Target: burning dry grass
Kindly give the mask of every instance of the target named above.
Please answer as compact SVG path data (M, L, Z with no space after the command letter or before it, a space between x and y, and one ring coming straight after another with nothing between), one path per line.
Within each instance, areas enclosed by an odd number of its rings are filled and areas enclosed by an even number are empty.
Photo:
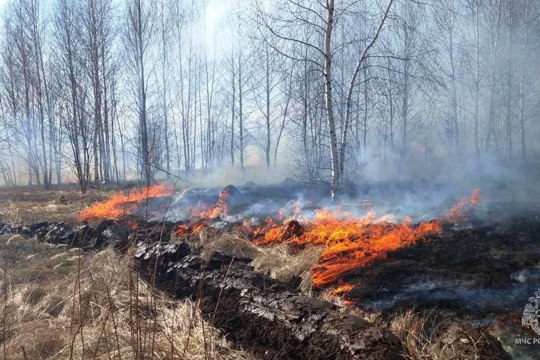
M172 195L173 191L172 187L164 185L154 185L149 187L145 187L140 189L132 189L126 193L120 192L115 194L105 201L95 203L80 212L80 216L81 220L95 220L104 218L115 219L119 219L132 214L134 209L138 208L140 204L150 200L150 199Z
M270 272L275 278L288 280L302 272L306 263L311 263L311 275L313 284L318 287L326 287L337 283L346 275L360 268L384 259L395 250L412 245L429 236L441 232L443 223L465 221L468 213L480 200L479 189L475 189L470 196L462 199L447 213L436 219L430 221L414 223L411 217L405 217L399 223L391 213L379 218L372 210L359 218L341 207L314 209L314 217L304 217L300 203L296 202L292 217L285 218L286 208L279 210L276 217L267 217L265 225L252 226L248 224L243 224L245 239L234 239L225 235L211 241L211 245L203 238L206 230L210 230L214 221L230 213L231 208L229 203L239 191L231 185L220 191L215 207L200 208L200 204L193 204L190 221L177 227L176 235L186 238L201 234L201 246L207 250L205 254L211 254L214 246L218 252L222 248L230 250L230 255L253 258L256 266L264 272L268 266L260 265L268 261L254 259L262 252L278 264ZM151 199L171 195L173 189L161 184L138 190L133 189L128 195L120 192L103 202L96 203L80 212L80 218L84 220L108 219L120 219L133 214L136 209ZM294 259L292 268L282 266L285 250L261 250L247 243L250 241L259 246L270 247L286 243L295 252L299 250L309 256L285 256ZM318 261L312 262L312 254L319 254ZM308 248L315 248L311 251L303 251Z
M369 214L362 218L355 218L351 214L325 209L315 211L317 217L304 222L303 227L293 220L286 225L276 225L271 222L262 232L262 236L254 242L260 245L272 245L285 243L295 248L303 248L307 246L317 246L324 247L317 265L313 267L312 272L313 281L316 286L325 286L336 282L346 274L356 269L385 258L390 252L402 247L412 245L429 234L441 232L441 225L439 221L423 222L412 226L410 219L406 219L401 223L390 222L383 218L378 218L373 214Z
M4 264L1 271L1 290L0 357L4 359L202 359L250 359L248 354L233 350L215 329L203 321L196 305L188 301L182 302L172 300L147 285L132 268L128 257L121 257L111 250L106 250L93 254L84 255L76 249L69 250L48 246L29 239L17 239L8 243L5 235L0 241Z

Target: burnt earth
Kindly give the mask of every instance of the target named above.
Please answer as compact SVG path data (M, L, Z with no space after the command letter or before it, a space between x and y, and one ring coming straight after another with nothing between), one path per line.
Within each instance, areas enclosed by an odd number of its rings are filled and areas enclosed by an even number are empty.
M505 353L502 347L497 340L488 334L483 330L476 328L462 322L456 322L451 324L445 330L436 340L434 346L434 355L439 359L510 359L509 355Z
M355 285L349 294L351 300L367 310L402 310L412 308L443 308L462 314L484 317L490 314L506 314L510 311L522 311L528 299L540 285L540 221L535 219L514 219L501 224L472 229L446 229L440 236L432 236L427 240L391 253L387 259L356 271L346 279Z
M167 222L152 222L140 221L127 223L123 221L109 220L104 220L95 224L81 223L83 224L75 224L67 222L43 222L27 225L16 225L0 223L0 235L9 234L19 234L28 237L34 238L40 241L56 245L66 245L72 247L79 247L89 249L102 249L108 246L112 246L116 249L120 250L124 250L129 246L136 243L142 239L152 242L158 242L170 239L172 233L177 228L178 224Z
M397 337L385 329L367 322L359 317L338 312L335 305L309 297L298 295L295 290L260 273L255 272L249 264L249 259L234 258L217 253L206 263L198 253L193 253L183 241L165 244L139 244L136 256L147 278L161 288L178 297L189 297L199 300L202 312L208 321L225 331L230 339L252 349L263 359L379 359L383 360L401 359L404 352Z

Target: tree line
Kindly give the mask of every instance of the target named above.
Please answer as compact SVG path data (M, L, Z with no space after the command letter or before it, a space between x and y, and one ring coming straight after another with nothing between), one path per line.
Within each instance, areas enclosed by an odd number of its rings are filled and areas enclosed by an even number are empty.
M190 1L146 0L9 0L3 9L0 51L0 169L3 185L37 184L47 187L54 183L77 181L83 191L90 185L138 179L148 184L158 176L188 176L194 173L210 174L229 166L241 170L256 164L270 168L287 164L301 180L327 183L334 193L351 181L358 180L367 161L391 162L420 157L462 159L492 156L509 163L533 160L538 150L540 104L539 89L540 4L535 0L294 0L212 0Z

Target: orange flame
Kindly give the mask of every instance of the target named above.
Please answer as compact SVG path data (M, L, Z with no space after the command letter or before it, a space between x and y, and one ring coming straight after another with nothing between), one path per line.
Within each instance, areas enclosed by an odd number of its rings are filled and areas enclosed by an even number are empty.
M344 283L338 285L335 287L329 289L325 297L329 300L334 302L336 300L343 305L351 307L352 303L349 299L349 294L348 296L349 291L353 289L354 285L348 283Z
M461 200L440 219L413 225L411 217L405 217L401 223L396 223L394 215L387 215L379 219L373 211L369 211L364 217L355 218L349 213L338 210L330 211L329 209L315 210L316 218L306 221L301 225L294 220L282 225L276 224L273 219L268 219L265 227L254 232L255 243L259 245L272 245L282 243L286 243L295 248L311 245L323 246L323 251L318 262L311 270L314 286L323 286L337 281L347 274L356 269L386 258L389 253L403 247L411 245L431 234L441 233L442 229L442 223L450 221L457 222L466 220L466 212L471 210L480 200L479 189L475 189L470 196ZM335 291L344 291L339 286Z
M348 283L343 283L345 284L338 285L338 286L331 289L330 293L333 295L340 295L346 293L348 293L354 287L352 284Z
M208 229L208 225L207 225L203 223L198 223L200 224L190 225L179 225L176 229L176 235L182 237L189 237L198 233L204 230Z
M393 223L383 220L377 219L372 211L362 218L353 218L350 214L324 209L316 211L316 217L306 222L302 229L291 229L290 222L283 226L274 225L271 221L260 238L255 241L257 245L269 245L287 242L293 247L302 247L308 245L322 245L324 249L318 263L312 270L312 274L314 285L321 286L333 283L354 269L368 265L374 261L386 258L388 253L401 247L411 245L428 234L441 232L441 223L436 221L421 223L415 226L410 225L410 219L406 218L403 223Z
M198 217L202 219L215 219L221 215L225 215L229 213L229 209L228 202L230 195L230 193L225 189L219 193L218 199L215 206L205 211L199 213Z
M96 203L80 212L80 220L87 220L110 219L119 219L131 215L138 204L149 199L168 196L172 195L173 189L164 185L154 185L150 187L145 187L139 190L133 188L128 194L118 193L114 195L106 201Z
M438 221L421 223L414 227L406 223L399 224L385 223L385 222L359 226L353 225L353 233L349 232L349 238L343 237L333 243L324 250L318 264L312 269L313 285L320 286L334 282L344 275L355 269L371 264L375 261L385 259L390 252L406 246L410 246L427 235L441 232L441 225Z
M479 203L481 199L480 196L480 189L476 187L473 191L470 196L463 198L453 207L445 214L441 218L442 221L449 223L461 223L467 220L467 213Z

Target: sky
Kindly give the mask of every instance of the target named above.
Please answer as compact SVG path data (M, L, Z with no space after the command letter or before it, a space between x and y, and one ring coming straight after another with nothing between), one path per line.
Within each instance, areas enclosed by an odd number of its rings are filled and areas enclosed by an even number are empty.
M204 23L206 28L206 43L207 49L211 52L220 53L230 45L231 28L228 18L233 15L231 14L234 9L234 5L232 0L209 0L206 7Z

